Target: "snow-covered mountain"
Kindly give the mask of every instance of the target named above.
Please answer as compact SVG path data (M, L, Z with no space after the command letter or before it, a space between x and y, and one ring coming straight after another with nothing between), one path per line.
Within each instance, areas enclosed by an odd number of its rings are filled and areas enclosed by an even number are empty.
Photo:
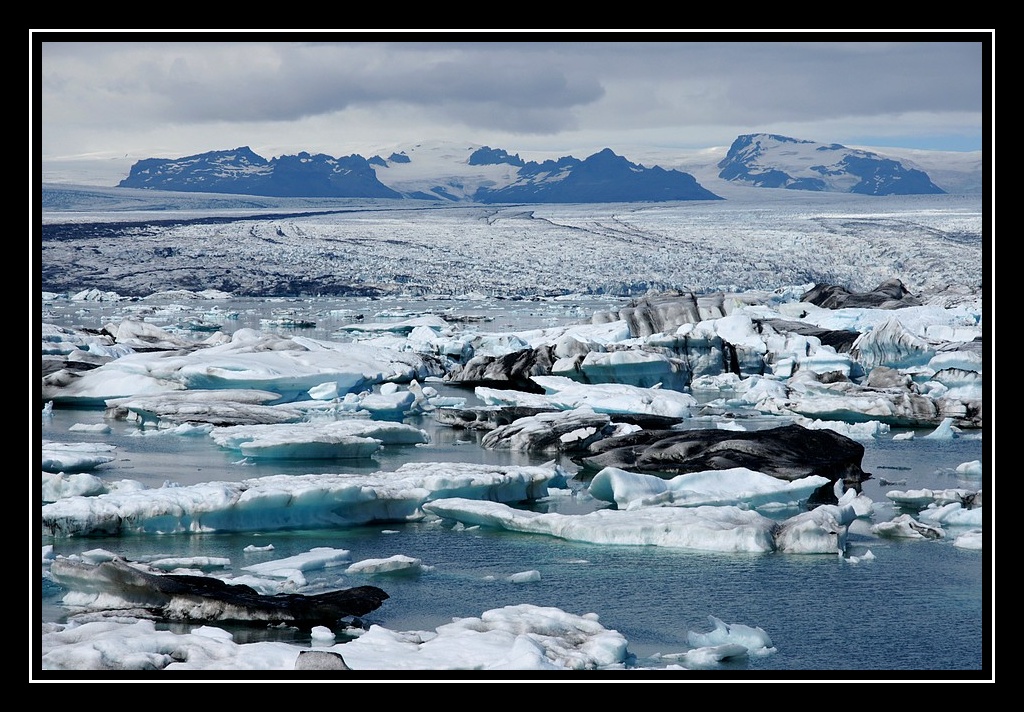
M924 171L904 165L901 161L871 152L835 144L824 144L772 134L760 133L739 136L730 147L726 156L718 164L720 178L759 187L828 192L854 193L868 195L908 195L945 193Z
M401 147L365 158L356 154L341 158L309 153L267 159L244 147L172 159L147 158L136 162L118 187L278 197L380 198L483 203L591 203L721 199L721 195L704 185L709 173L698 179L683 168L633 162L607 148L584 159L566 156L538 161L524 159L499 147L433 142ZM874 195L936 194L947 192L911 160L867 150L764 133L740 135L715 163L715 181L751 187ZM976 163L979 179L974 184L980 188L981 156Z
M340 158L304 153L267 160L245 146L229 151L216 151L175 159L146 159L133 165L129 175L118 187L282 197L399 198L496 203L590 203L652 201L717 200L718 196L700 186L692 176L679 171L634 164L607 148L583 160L568 156L542 162L525 161L500 149L472 146L452 156L453 174L435 173L408 185L402 181L403 170L419 160L408 152L394 152L386 159L376 155L368 159L356 155Z
M352 160L310 156L310 163L321 164L322 176L330 165L349 170L358 167L350 181L370 168L376 179L364 182L362 188L367 195L396 193L455 202L469 201L479 191L496 191L529 181L517 163L541 166L566 160L564 154L532 152L528 157L477 144L423 140L413 144L396 144L372 147L363 153L372 157L350 156ZM688 174L705 190L729 200L752 189L753 182L721 179L719 163L725 160L731 146L718 146L699 149L629 146L616 147L614 152L636 167L653 167ZM851 145L848 150L860 150L899 162L905 169L925 172L933 184L947 193L961 194L983 192L983 152L951 152ZM115 187L148 162L147 157L136 154L109 155L91 154L41 159L42 184ZM207 182L215 171L234 172L234 178L267 170L259 164L272 162L254 154L247 166L240 162L230 170L225 161L208 163ZM772 158L777 169L796 176L797 168L782 150ZM782 198L791 191L757 189L759 199ZM198 155L209 157L237 155L237 150ZM786 146L785 151L822 145L801 143ZM182 169L199 167L180 159L173 159ZM339 180L333 171L326 180ZM548 175L550 186L557 174Z
M568 156L541 162L524 160L503 150L485 146L472 150L465 162L467 170L460 176L446 178L439 184L435 175L433 185L424 192L426 197L442 196L482 203L588 203L687 200L716 200L720 197L700 186L693 176L677 170L667 170L658 166L646 167L631 162L607 148L583 160ZM473 174L480 169L488 170L492 176L481 180ZM412 163L412 159L394 164L399 168Z

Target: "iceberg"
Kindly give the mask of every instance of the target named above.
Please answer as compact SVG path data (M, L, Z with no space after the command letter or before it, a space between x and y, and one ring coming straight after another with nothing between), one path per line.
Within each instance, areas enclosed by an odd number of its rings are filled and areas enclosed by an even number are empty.
M393 472L381 472L368 475L352 474L276 475L237 482L212 482L195 485L126 491L119 490L95 496L69 496L41 506L43 531L57 537L159 533L231 532L355 526L371 522L412 521L424 518L423 505L433 499L453 497L482 497L497 502L519 502L546 497L549 486L565 485L565 474L559 466L495 466L466 463L407 463Z

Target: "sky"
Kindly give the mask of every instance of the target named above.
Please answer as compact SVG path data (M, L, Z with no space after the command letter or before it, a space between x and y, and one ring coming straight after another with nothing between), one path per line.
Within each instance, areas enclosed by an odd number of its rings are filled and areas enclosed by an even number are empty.
M480 37L511 36L481 31L455 32L404 32L408 40L394 41L403 31L290 32L156 31L104 32L32 30L30 36L31 131L42 159L150 157L172 158L244 146L267 158L306 151L337 156L373 154L421 141L453 141L502 148L529 160L566 155L585 157L604 148L677 148L683 150L726 146L743 133L770 132L801 139L854 146L966 151L982 150L987 115L985 87L995 85L985 66L986 52L994 59L994 30L961 30L938 33L822 31L803 32L810 41L790 41L801 34L658 31L648 37L696 37L687 41L634 41L644 33L545 31L560 41L480 41ZM135 40L149 32L157 41L109 41L118 35ZM349 36L357 41L322 41ZM545 33L529 31L532 40Z

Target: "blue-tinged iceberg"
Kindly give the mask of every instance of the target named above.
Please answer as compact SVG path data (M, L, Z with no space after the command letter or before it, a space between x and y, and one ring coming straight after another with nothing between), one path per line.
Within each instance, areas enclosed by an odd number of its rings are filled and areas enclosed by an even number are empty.
M651 415L682 419L692 415L697 406L697 400L689 393L657 387L645 387L624 383L583 384L563 376L533 376L531 380L544 389L544 394L533 394L516 391L477 387L475 393L486 405L514 405L549 408L555 410L569 410L581 407L588 407L597 413Z
M441 374L440 366L430 357L410 351L399 351L358 343L322 341L299 336L283 337L250 329L240 329L228 337L219 333L197 348L185 351L171 350L136 352L124 355L93 370L73 374L63 371L44 378L42 398L66 405L104 407L107 400L132 396L153 396L181 390L209 390L232 389L270 391L278 394L278 402L309 400L309 390L330 381L336 383L338 393L359 392L382 382L407 382Z
M607 466L597 473L590 482L588 491L595 499L614 503L620 509L634 509L645 506L747 505L756 509L779 509L798 506L805 503L815 491L830 481L826 477L810 476L791 481L787 481L742 467L691 473L667 479L653 475L639 474Z
M366 475L356 474L276 475L237 482L212 482L188 486L111 492L92 497L76 496L62 498L42 506L42 527L47 534L64 537L75 536L263 531L354 526L368 523L413 521L424 518L423 505L433 499L454 497L487 499L496 502L518 503L547 497L549 486L565 486L566 475L559 466L497 466L462 463L408 463L393 471Z
M461 498L437 499L424 505L424 511L466 525L483 525L519 532L546 535L573 541L610 545L653 546L730 553L755 553L844 554L846 544L846 526L857 517L851 504L841 506L823 505L780 523L753 510L736 506L646 507L627 511L603 509L580 515L568 515L517 510L502 503Z
M115 459L113 452L117 448L113 445L102 443L64 443L44 441L41 444L42 456L41 467L44 472L51 473L81 473L93 470Z
M438 499L424 505L426 512L467 525L487 526L518 532L546 535L573 541L601 544L643 546L655 546L734 553L767 553L775 550L773 530L778 524L755 511L732 507L717 507L671 508L653 507L630 511L602 509L582 515L568 515L518 510L501 503L459 498Z
M238 450L245 457L272 459L298 459L368 458L386 445L403 445L424 444L430 441L425 431L403 423L378 421L359 418L349 418L332 421L316 421L277 425L243 425L222 427L211 431L211 437L222 447Z

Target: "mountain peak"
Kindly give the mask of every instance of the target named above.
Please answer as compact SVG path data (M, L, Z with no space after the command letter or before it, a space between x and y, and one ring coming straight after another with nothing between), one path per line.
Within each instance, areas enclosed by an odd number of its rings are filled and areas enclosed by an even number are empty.
M514 166L521 167L526 164L517 154L510 156L504 149L493 149L488 146L483 146L472 153L468 160L468 165L508 164Z
M761 133L740 135L731 145L725 158L718 163L720 178L757 187L880 195L936 194L944 192L922 171L906 166L900 161L881 157L877 154L836 144L825 144L773 134Z

